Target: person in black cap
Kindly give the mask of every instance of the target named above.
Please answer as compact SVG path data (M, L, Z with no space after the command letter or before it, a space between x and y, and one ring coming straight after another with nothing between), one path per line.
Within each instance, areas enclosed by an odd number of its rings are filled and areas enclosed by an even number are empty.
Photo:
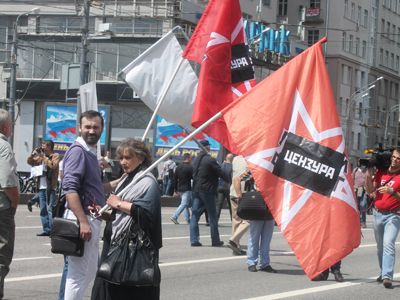
M210 144L206 139L199 142L204 147L193 161L193 195L192 216L190 220L190 236L191 246L202 246L199 240L199 230L198 223L202 209L205 208L208 212L212 245L215 247L219 247L223 245L223 241L221 241L219 235L216 208L215 197L218 185L218 180L220 177L229 182L229 176L223 172L216 160L209 155L208 151L210 151Z

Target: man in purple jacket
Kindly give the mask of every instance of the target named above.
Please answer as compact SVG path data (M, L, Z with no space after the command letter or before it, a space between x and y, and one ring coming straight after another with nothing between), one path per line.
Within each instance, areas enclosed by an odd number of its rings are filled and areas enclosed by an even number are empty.
M110 191L111 187L110 184L103 186L101 178L101 171L97 155L96 147L104 126L104 121L100 113L96 111L85 111L80 117L79 131L80 135L66 153L63 161L64 175L62 184L68 204L68 208L63 217L70 219L77 219L80 224L80 236L85 241L83 257L68 256L68 269L65 287L64 299L78 300L83 298L86 289L94 278L96 273L98 260L100 229L101 221L97 218L92 216L93 208L105 205L105 188Z

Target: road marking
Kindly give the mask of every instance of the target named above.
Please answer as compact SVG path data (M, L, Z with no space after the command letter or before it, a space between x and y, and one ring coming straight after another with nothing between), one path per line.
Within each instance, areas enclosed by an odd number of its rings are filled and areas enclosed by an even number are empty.
M46 274L42 275L28 276L11 278L7 278L6 277L5 282L18 282L23 281L36 280L54 278L61 277L62 273L57 273L53 274Z
M347 282L331 284L323 286L303 289L286 292L268 295L258 297L242 299L245 300L271 300L287 298L316 293L337 289L353 286L355 286L370 282L371 280L375 281L376 277L369 277L357 282ZM394 274L394 278L400 277L400 273Z
M244 260L247 257L245 256L231 256L229 257L224 257L208 259L195 260L176 262L166 263L162 263L162 262L158 265L161 267L167 267L183 265L192 264L198 264L212 262L222 261L226 261L242 259Z
M35 229L42 228L42 226L18 226L20 227L16 227L16 229Z
M18 258L13 258L12 260L13 262L18 261L34 260L43 259L50 259L54 257L50 257L44 256L42 257L34 257Z
M190 239L190 236L179 236L177 237L163 237L163 240L173 240L186 239ZM201 234L200 239L205 238L209 238L212 236L208 235L202 235ZM226 234L224 235L220 234L220 237L231 237L231 235L230 234ZM277 231L272 234L283 234L279 231Z

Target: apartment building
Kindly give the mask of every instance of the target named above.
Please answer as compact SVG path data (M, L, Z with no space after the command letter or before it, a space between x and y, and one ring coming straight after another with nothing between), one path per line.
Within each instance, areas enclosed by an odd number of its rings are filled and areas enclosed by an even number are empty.
M293 43L303 43L309 46L325 35L328 40L325 46L326 61L337 105L337 110L340 116L348 150L352 163L356 164L359 158L364 156L363 149L377 147L380 143L385 149L398 146L399 100L400 20L400 1L394 0L379 1L373 0L341 0L335 1L323 0L295 1L279 0L279 4L282 8L279 12L281 21L293 24L292 31L297 32L297 36L293 35Z

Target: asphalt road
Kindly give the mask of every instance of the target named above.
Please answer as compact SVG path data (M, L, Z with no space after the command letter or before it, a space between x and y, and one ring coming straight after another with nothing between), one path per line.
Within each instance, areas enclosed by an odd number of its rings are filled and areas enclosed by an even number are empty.
M375 242L373 236L371 216L368 216L368 228L363 229L362 245L342 262L342 266L345 282L336 284L332 276L325 282L311 282L305 275L282 235L276 227L271 246L271 265L279 272L275 274L261 272L253 273L248 272L245 257L233 256L230 249L226 247L216 248L211 247L209 228L204 225L204 220L201 220L200 230L203 247L189 247L189 225L176 225L168 220L174 209L166 207L162 209L163 215L163 247L160 253L160 263L162 275L161 292L161 299L169 300L184 299L250 299L254 300L271 299L400 299L400 281L394 281L394 289L386 289L375 281L378 271ZM50 252L50 246L48 237L37 237L36 233L41 231L38 209L34 207L33 213L28 212L25 205L20 205L16 217L16 244L13 262L5 284L5 299L57 299L58 290L63 262L61 255L55 255ZM222 240L228 241L231 230L228 211L224 210L221 216L220 232ZM395 279L399 280L400 276L399 264L395 266ZM247 244L247 236L245 236L241 244ZM87 290L87 299L90 299L90 290Z

